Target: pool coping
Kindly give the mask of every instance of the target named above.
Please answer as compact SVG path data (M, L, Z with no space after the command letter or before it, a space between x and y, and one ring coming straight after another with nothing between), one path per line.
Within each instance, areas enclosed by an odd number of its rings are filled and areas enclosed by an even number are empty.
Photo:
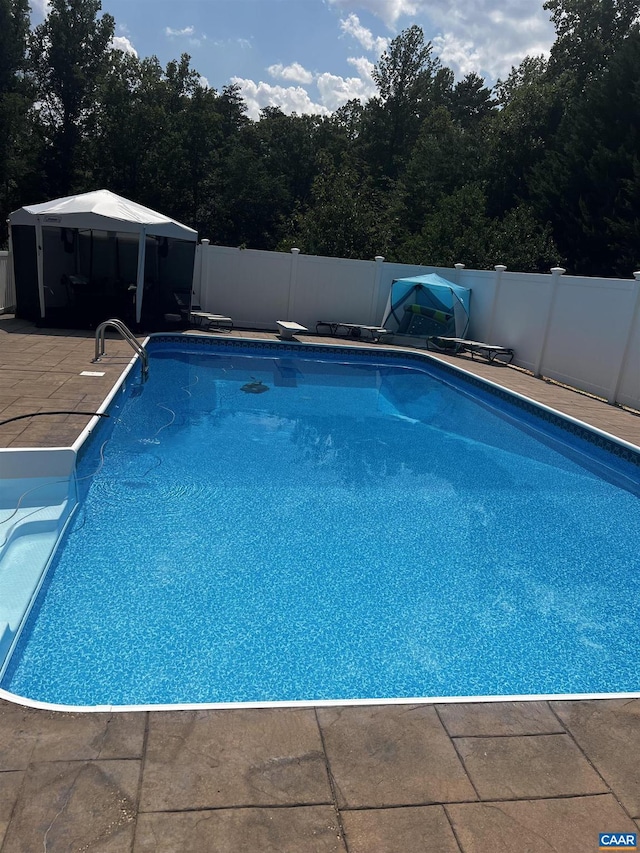
M28 699L0 688L0 698L25 707L58 712L77 713L123 713L157 711L239 710L275 709L294 708L304 709L328 707L403 706L401 705L474 704L553 701L605 700L633 699L640 698L640 691L632 692L565 694L516 694L500 696L491 695L483 696L460 696L354 699L308 700L201 703L167 703L132 705L67 705Z

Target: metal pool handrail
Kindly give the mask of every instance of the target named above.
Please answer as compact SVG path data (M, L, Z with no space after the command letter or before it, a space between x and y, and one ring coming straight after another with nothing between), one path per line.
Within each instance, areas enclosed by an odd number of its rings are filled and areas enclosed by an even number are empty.
M116 318L112 318L104 321L96 328L95 341L95 356L91 363L99 362L105 353L105 332L106 328L110 327L116 330L124 340L128 342L140 358L142 363L142 375L143 381L147 379L149 367L147 352L139 343L129 328L120 320Z

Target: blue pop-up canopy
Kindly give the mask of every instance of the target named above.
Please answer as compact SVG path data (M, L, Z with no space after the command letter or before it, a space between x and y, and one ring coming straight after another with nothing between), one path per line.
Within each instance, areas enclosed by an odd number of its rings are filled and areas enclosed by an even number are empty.
M383 323L384 328L395 334L421 337L440 336L464 338L468 330L471 290L452 283L434 273L406 278L393 281Z

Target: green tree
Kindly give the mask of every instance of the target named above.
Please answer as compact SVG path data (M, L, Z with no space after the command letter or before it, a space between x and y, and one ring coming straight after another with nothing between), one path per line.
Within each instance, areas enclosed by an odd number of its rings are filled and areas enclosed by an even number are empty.
M205 180L213 161L217 159L212 149L219 140L220 117L215 113L216 94L211 90L203 90L198 73L191 67L189 54L183 54L180 59L170 61L162 72L150 80L151 86L145 94L144 112L154 111L156 134L149 152L150 156L145 162L147 189L143 195L150 206L166 211L178 219L193 221L201 215L202 194L200 182Z
M29 8L27 0L0 0L0 210L3 214L0 219L0 246L6 241L5 215L19 202L18 188L27 170L30 151L26 145L35 143L30 130L28 113L31 105L29 86L26 79L27 59L26 55L29 26Z
M155 127L149 116L139 116L145 77L149 66L148 61L140 61L137 56L115 51L111 71L102 81L95 116L95 128L91 138L91 157L95 165L94 174L98 185L111 188L114 192L136 199L139 195L142 181L143 160L146 150L153 144Z
M213 175L220 166L220 147L222 140L222 121L217 108L218 97L215 90L198 85L189 98L185 99L180 121L182 133L182 163L181 184L183 194L180 217L202 233L209 233L208 201L213 189Z
M358 170L348 160L337 166L324 152L319 155L318 174L312 187L312 203L306 211L295 217L291 234L279 248L288 248L295 245L307 254L316 254L347 258L371 258L380 253L386 254L393 237L392 205L388 196L367 179L364 183Z
M31 63L36 86L39 123L46 145L44 162L49 194L66 195L86 184L87 160L83 157L88 127L92 124L96 107L96 97L101 81L109 66L112 54L110 47L115 27L114 19L108 14L98 17L101 7L99 0L51 0L49 12L44 22L33 30L30 46Z
M470 155L469 140L453 120L448 110L440 106L423 122L418 139L414 147L402 181L404 189L404 209L403 224L409 233L419 232L426 217L442 197L450 194L469 181L475 165Z
M475 130L482 121L495 114L496 104L492 97L491 90L485 86L485 82L480 76L474 73L470 73L454 86L451 96L449 110L453 118L465 130Z
M186 54L163 69L156 57L143 60L115 51L112 66L99 91L94 131L91 135L95 178L99 184L165 212L202 230L206 230L211 173L219 165L222 119L217 110L218 97L215 91L201 85L200 76L190 67L190 59Z
M321 117L309 115L285 115L279 108L269 107L262 110L260 120L254 126L257 154L264 163L266 170L273 180L281 182L287 197L289 210L291 210L294 199L303 205L308 202L312 183L316 173L316 158L319 134L323 123Z
M487 213L486 195L481 184L473 183L461 187L448 196L442 198L427 217L420 234L410 237L402 247L402 255L408 262L426 265L447 266L460 262L475 268L488 269L502 262L512 268L525 271L547 270L558 261L558 253L552 238L549 226L540 224L531 209L524 205L517 206L501 218L491 218Z
M500 109L486 125L486 168L485 175L490 215L499 217L521 201L528 201L530 197L529 179L535 166L542 161L564 114L564 100L561 86L549 77L546 60L541 57L527 57L518 67L513 69L505 81L499 81L495 91Z
M224 139L231 139L244 128L251 124L247 116L247 107L241 95L241 90L239 84L231 84L223 88L217 101L217 110L222 120L222 131Z
M424 34L420 26L414 25L394 38L374 69L372 76L377 85L380 97L383 103L392 103L396 105L412 105L430 84L433 76L439 65L439 60L432 57L432 44L424 42Z
M551 51L551 68L556 76L561 75L573 82L577 91L581 90L589 77L604 70L620 44L638 21L640 13L640 0L546 0L543 7L549 11L556 30L556 40Z
M208 219L210 226L210 240L225 245L241 245L249 248L274 249L285 230L283 211L287 209L288 195L284 182L270 174L266 162L256 154L257 141L254 128L250 125L243 131L224 155L219 167L211 177L211 195L209 200Z
M434 77L440 69L440 60L434 56L431 43L425 43L422 29L415 24L394 38L372 72L380 96L368 104L368 137L377 140L380 151L380 167L386 177L395 178L401 170L414 145L423 119L433 107ZM439 78L440 88L446 90L450 78L445 74ZM370 144L369 151L375 154L376 147Z
M435 206L426 216L421 231L407 239L401 249L401 253L406 262L424 265L450 266L460 261L470 266L486 266L491 264L487 254L486 238L488 227L488 218L485 211L486 201L482 187L476 183L460 187L448 196L441 197Z
M531 183L539 217L548 219L552 224L555 238L570 267L580 274L629 276L640 264L638 237L640 230L640 214L637 201L640 193L640 32L637 28L622 40L605 71L589 82L581 99L572 104L547 155L534 172Z

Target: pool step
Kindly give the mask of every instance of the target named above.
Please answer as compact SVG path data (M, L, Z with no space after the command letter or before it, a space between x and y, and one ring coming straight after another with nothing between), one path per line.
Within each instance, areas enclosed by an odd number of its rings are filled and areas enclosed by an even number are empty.
M3 551L0 563L0 576L2 580L2 599L0 603L0 621L6 620L12 628L17 628L24 609L22 602L25 592L33 589L38 583L42 570L46 565L57 542L61 529L57 523L31 522L21 526Z
M24 483L5 481L4 500L0 512L0 665L1 667L35 595L67 521L76 504L74 481L47 480L43 477L36 485L33 480L29 484L29 495L25 490ZM36 496L41 503L35 504ZM18 509L10 510L11 504Z
M10 626L5 622L0 622L0 661L3 661L9 650L15 636L15 632L11 631Z

